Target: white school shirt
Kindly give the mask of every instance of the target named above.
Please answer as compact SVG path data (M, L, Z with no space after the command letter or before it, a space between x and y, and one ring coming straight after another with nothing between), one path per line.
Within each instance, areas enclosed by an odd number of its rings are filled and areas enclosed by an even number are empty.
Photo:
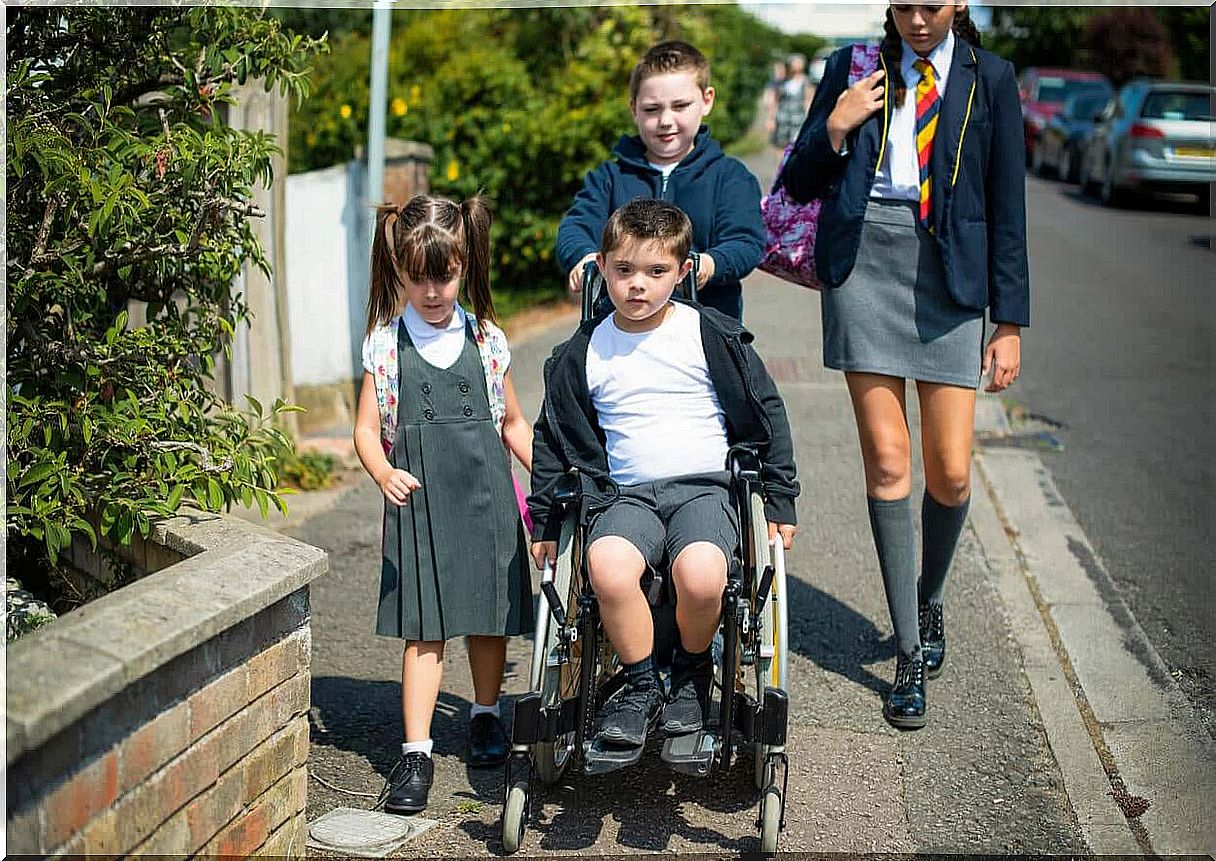
M635 334L621 331L610 316L594 329L588 349L586 367L589 394L605 436L610 475L618 483L626 486L684 475L725 470L728 445L724 414L711 381L702 342L699 312L688 306L675 303L665 321L653 331Z
M464 348L465 338L466 312L457 304L451 319L445 327L437 327L425 321L412 305L407 303L402 316L408 334L416 350L429 364L445 370L455 364Z
M903 105L896 107L893 102L883 163L878 166L870 196L874 198L920 201L919 162L915 137L916 111L916 87L922 75L913 66L919 55L904 41L901 68L908 89ZM931 51L927 58L933 66L939 100L944 97L955 45L955 36L952 30L940 44Z

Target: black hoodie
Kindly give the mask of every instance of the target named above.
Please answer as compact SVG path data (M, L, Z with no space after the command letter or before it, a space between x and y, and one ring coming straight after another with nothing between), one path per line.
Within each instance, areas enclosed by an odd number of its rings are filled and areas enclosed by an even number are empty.
M592 332L604 316L581 324L570 339L556 347L544 366L545 398L534 429L531 493L527 501L534 523L532 540L557 540L561 523L548 521L555 482L574 466L581 475L585 510L602 506L614 499L616 486L610 477L604 436L590 398L586 374L586 356ZM712 309L689 304L701 314L701 334L710 377L723 410L729 444L753 444L761 458L766 517L770 523L796 524L795 500L800 491L796 475L792 439L782 398L752 345L753 337L739 322Z

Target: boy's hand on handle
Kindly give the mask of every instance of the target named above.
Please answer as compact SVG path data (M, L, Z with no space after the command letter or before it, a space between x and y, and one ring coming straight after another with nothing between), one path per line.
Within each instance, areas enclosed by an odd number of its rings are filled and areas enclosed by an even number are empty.
M770 540L774 539L779 533L782 540L783 547L786 551L791 549L797 530L797 526L790 524L782 524L768 523L768 535Z
M713 257L709 253L701 252L697 261L697 286L698 290L704 287L715 274L716 268Z
M557 549L557 542L551 541L540 541L531 544L531 555L537 569L543 569L546 561L556 563Z
M377 481L383 494L387 500L398 506L402 506L408 503L408 499L411 493L421 487L421 483L409 472L398 469L390 469L381 476Z
M583 257L570 271L568 277L568 289L571 294L576 295L580 294L583 288L583 270L587 263L596 259L596 252L591 252Z
M827 121L828 136L834 150L839 153L846 135L858 127L877 111L882 109L885 88L882 82L885 73L880 68L847 89L841 94Z
M991 369L991 380L984 390L990 393L999 392L1005 389L1015 381L1020 373L1020 327L1010 324L998 324L984 352L982 375L988 375Z

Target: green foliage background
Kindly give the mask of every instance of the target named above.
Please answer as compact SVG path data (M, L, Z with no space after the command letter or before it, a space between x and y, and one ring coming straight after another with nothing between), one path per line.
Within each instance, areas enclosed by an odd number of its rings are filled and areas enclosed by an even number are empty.
M217 399L211 383L217 356L230 350L233 331L246 317L246 306L233 287L244 266L267 267L250 222L254 187L270 182L275 142L263 132L236 131L221 120L237 86L255 80L300 98L307 94L307 65L322 45L294 36L256 10L208 7L10 8L6 16L7 175L7 495L6 528L9 556L39 571L67 548L74 536L126 545L136 532L147 536L151 518L173 514L184 501L215 512L234 501L280 506L276 460L292 443L272 424L283 403L239 410ZM129 311L147 319L137 326Z
M495 290L551 292L561 281L552 257L557 226L587 171L606 158L620 135L635 132L627 103L627 81L632 68L650 45L665 38L683 38L708 56L718 100L708 122L718 140L728 145L747 134L772 60L786 53L787 37L733 5L685 7L672 5L439 11L394 12L389 62L387 135L426 142L436 149L430 181L433 193L462 199L482 189L489 195L495 217L492 239ZM333 35L332 53L317 65L314 94L291 116L291 170L300 172L347 161L366 140L371 32L360 26ZM318 18L299 20L299 26L315 28L326 23Z
M1148 9L1164 27L1166 37L1165 50L1170 59L1166 74L1176 78L1205 81L1209 74L1210 7L1146 6L1122 10L1116 7L1001 7L994 10L992 34L986 40L986 46L1011 60L1019 69L1033 65L1072 67L1099 70L1119 79L1121 70L1109 68L1111 59L1102 45L1091 45L1086 37L1086 25L1098 17L1136 14L1139 9ZM1157 51L1159 46L1144 45L1144 51Z

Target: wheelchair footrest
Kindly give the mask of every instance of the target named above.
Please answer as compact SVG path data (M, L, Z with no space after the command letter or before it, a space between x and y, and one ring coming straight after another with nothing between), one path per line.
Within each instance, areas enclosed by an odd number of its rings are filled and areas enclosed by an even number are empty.
M635 764L640 760L644 750L644 745L633 747L626 747L606 745L597 739L586 747L584 758L584 772L589 775L601 775Z
M664 761L676 771L696 776L705 776L712 770L718 751L718 741L713 733L702 730L697 732L676 736L669 736L664 743L661 756Z

